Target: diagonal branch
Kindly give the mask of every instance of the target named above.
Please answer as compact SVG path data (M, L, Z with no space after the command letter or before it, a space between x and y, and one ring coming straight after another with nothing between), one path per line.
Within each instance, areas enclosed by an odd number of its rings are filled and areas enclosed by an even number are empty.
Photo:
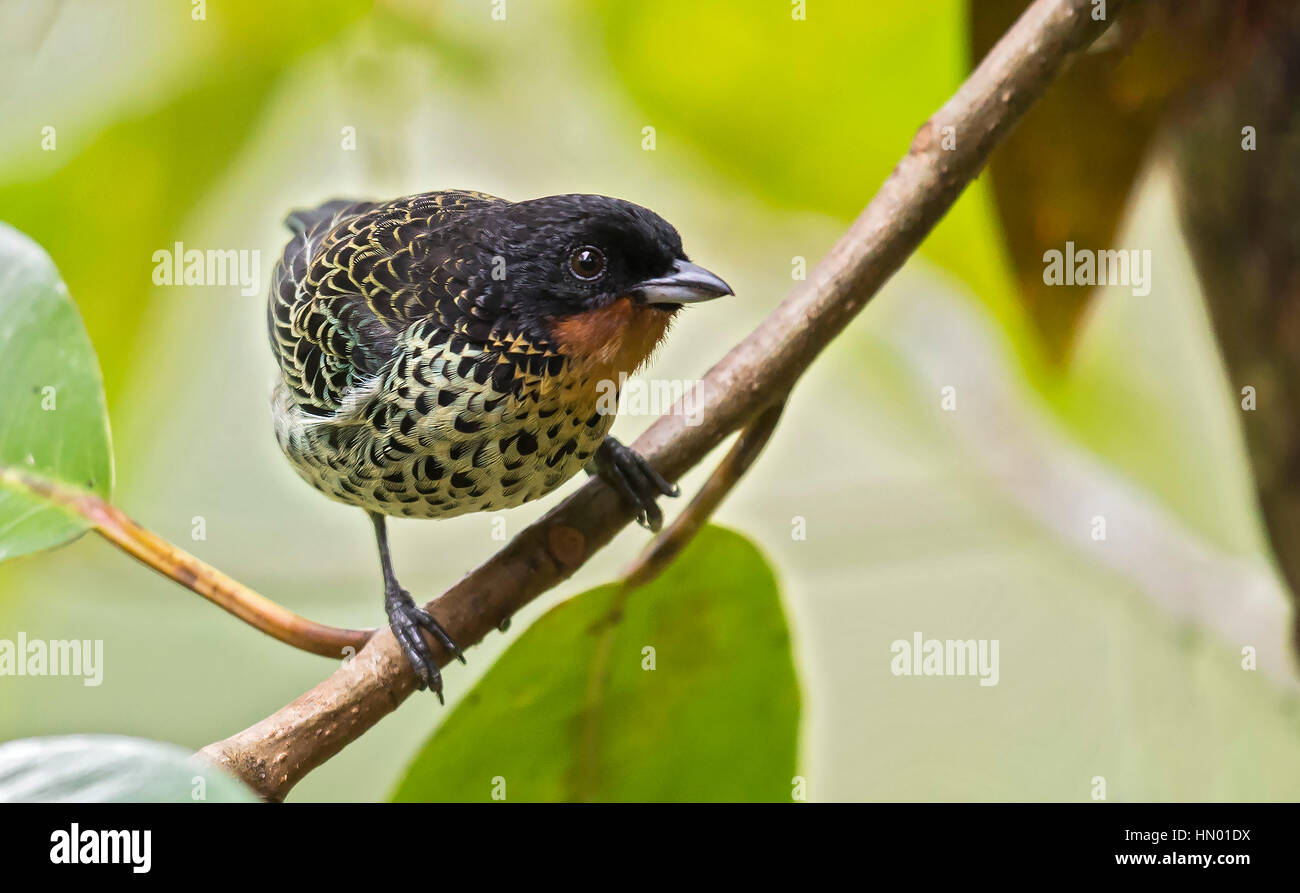
M708 372L693 395L701 423L687 426L679 407L657 420L635 444L668 479L678 478L724 439L779 399L916 249L985 164L991 151L1056 77L1072 55L1100 36L1110 24L1091 17L1099 5L1091 0L1036 0L954 95L918 132L909 150L871 202L825 258L761 324ZM252 727L204 749L205 755L271 800L281 800L296 782L371 727L414 691L415 679L390 631L381 629L358 655L310 691ZM428 607L461 645L476 644L533 598L567 578L630 521L629 511L603 483L593 480L528 528ZM1113 0L1104 6L1110 18L1141 0ZM436 649L440 665L450 657Z

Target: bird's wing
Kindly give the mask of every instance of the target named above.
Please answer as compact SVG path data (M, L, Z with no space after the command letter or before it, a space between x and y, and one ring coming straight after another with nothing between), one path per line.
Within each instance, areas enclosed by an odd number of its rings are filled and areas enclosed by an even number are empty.
M268 311L270 339L286 384L300 408L317 415L330 415L339 409L346 394L360 382L376 374L388 360L403 331L422 319L474 341L486 340L499 306L500 289L484 279L492 273L469 263L465 242L474 238L474 228L462 225L464 212L505 201L482 193L442 190L383 203L332 201L312 210L293 212L285 222L295 235L286 246L274 273Z

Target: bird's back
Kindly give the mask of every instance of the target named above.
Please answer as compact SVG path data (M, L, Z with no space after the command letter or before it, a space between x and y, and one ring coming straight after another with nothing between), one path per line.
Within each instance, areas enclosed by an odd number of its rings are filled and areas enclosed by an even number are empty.
M268 303L269 339L290 398L308 415L327 416L337 412L349 392L360 382L377 373L390 356L401 332L411 324L438 312L437 302L450 296L427 291L437 283L420 280L419 268L436 267L443 240L455 238L458 219L468 210L505 202L492 196L468 191L437 191L381 203L339 200L291 213L285 221L292 234L274 271Z

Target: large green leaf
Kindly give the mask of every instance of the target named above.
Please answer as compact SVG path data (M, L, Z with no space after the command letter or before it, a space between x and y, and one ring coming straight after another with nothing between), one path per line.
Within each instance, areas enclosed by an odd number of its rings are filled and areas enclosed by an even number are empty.
M795 766L799 697L788 634L774 575L754 546L735 532L708 527L661 578L629 593L613 583L587 592L557 606L531 626L492 668L419 753L392 798L401 801L487 801L504 781L505 799L512 801L790 801Z
M112 485L113 465L102 383L95 353L68 291L48 255L34 242L10 226L0 223L0 465L55 479L108 497ZM39 498L30 491L0 477L0 560L61 544L85 531L87 522Z
M255 793L183 748L149 740L109 735L73 735L67 736L21 739L0 745L0 802L258 802Z

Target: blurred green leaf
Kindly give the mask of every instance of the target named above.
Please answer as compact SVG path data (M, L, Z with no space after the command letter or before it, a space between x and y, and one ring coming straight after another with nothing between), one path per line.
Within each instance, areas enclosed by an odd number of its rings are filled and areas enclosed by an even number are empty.
M96 355L67 289L48 255L25 235L0 222L0 383L0 465L52 478L106 497L111 493L113 471L110 439L102 385ZM85 532L86 522L0 478L0 560L61 544Z
M37 177L23 161L0 167L0 205L8 220L40 242L56 259L79 302L89 333L99 347L108 400L114 407L151 309L153 253L183 240L187 216L221 179L261 119L267 102L285 69L369 11L369 2L321 4L298 0L270 4L246 1L211 5L207 21L190 22L186 6L179 21L202 34L191 70L168 77L169 92L148 108L126 107L77 154ZM161 4L140 9L140 15L175 18L176 6Z
M149 314L153 252L183 239L181 227L185 214L220 175L256 117L267 81L260 72L226 77L177 97L163 108L117 122L80 155L48 178L0 186L0 203L11 221L39 240L59 261L75 293L95 343L103 346L105 378L112 394L123 381L136 350L135 337ZM201 131L210 136L196 145L189 135Z
M259 802L255 793L190 752L173 745L143 739L102 735L72 735L66 736L21 739L0 745L0 802Z
M718 169L776 205L815 210L848 219L857 214L898 161L926 116L946 100L961 75L961 15L958 3L920 4L899 2L808 4L807 20L794 20L788 3L757 14L753 7L724 0L626 0L588 4L603 23L610 59L647 116L645 123L657 126L660 151L683 137ZM906 71L906 90L884 87ZM696 52L679 52L684 40L697 47Z
M626 593L615 583L594 589L558 605L531 626L491 669L418 754L392 798L398 801L489 801L497 776L505 779L508 801L789 801L795 767L799 697L788 635L774 576L757 549L738 533L711 526L654 582Z
M876 0L870 3L808 3L806 20L794 20L790 3L755 8L725 0L620 0L613 2L586 0L588 17L603 24L608 59L649 125L657 127L657 153L686 165L701 157L726 181L783 213L814 212L850 221L865 207L908 149L919 127L947 101L965 78L968 47L964 0ZM1028 361L1034 359L1032 333L1015 298L1015 286L992 211L992 199L983 180L975 182L923 243L920 254L965 284L975 298L991 308ZM790 244L789 253L815 261L817 246ZM681 53L682 41L689 41L697 51Z

